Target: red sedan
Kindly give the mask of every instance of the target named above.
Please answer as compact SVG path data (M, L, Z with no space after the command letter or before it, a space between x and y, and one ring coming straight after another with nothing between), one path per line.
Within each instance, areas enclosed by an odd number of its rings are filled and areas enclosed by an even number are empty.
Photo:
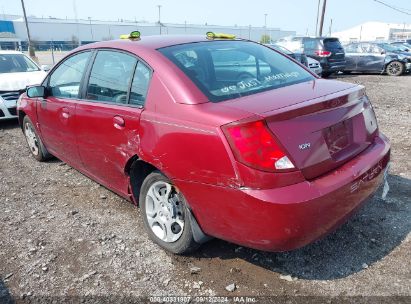
M338 81L321 79L290 58L268 47L249 41L209 35L205 36L156 36L95 43L77 48L53 68L40 86L30 87L18 102L19 120L33 156L40 162L55 156L94 180L141 207L141 216L150 239L173 253L185 253L193 250L212 236L245 246L268 251L283 251L301 247L329 233L347 220L380 185L389 160L390 146L386 137L379 131L373 109L362 86Z

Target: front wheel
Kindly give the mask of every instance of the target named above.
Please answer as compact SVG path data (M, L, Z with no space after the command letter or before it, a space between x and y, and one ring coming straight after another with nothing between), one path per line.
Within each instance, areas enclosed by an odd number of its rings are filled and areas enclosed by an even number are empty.
M390 76L399 76L403 74L405 68L403 64L401 62L397 61L393 61L389 63L386 68L386 73Z
M34 126L28 116L25 116L23 120L23 131L29 148L31 153L35 159L41 162L46 160L52 157L44 146L41 140L36 131Z
M141 209L141 215L147 232L150 238L156 243L165 249L176 254L183 254L191 252L197 249L201 245L195 242L191 226L191 222L185 199L181 192L174 186L170 180L158 171L154 171L145 178L140 193L139 201Z

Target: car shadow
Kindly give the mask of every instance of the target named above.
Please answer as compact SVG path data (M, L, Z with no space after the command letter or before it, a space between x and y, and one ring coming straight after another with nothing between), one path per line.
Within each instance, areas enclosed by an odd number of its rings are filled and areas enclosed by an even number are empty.
M388 180L390 185L390 192L385 201L380 198L383 190L379 189L375 196L360 209L358 213L345 224L335 232L321 240L294 251L278 253L263 252L256 250L244 248L219 240L214 240L202 246L192 257L198 260L205 258L233 259L238 258L273 272L277 272L308 280L328 280L342 278L358 272L379 261L401 244L411 230L411 180L398 176L390 175Z
M20 128L19 124L17 119L8 119L6 120L0 120L0 129L11 129Z
M0 278L0 303L5 304L14 304L15 302L12 297L8 289L2 280Z

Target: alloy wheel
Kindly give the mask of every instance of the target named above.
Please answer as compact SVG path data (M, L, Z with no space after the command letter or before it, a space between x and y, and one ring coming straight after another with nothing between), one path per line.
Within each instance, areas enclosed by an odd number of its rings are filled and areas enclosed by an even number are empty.
M182 235L184 227L184 214L182 204L178 194L172 185L163 181L159 181L152 184L149 188L146 197L146 217L150 228L156 236L161 240L168 243L176 242Z
M30 123L26 123L24 127L24 131L27 142L31 152L35 155L37 156L39 153L39 143L36 135L31 124Z

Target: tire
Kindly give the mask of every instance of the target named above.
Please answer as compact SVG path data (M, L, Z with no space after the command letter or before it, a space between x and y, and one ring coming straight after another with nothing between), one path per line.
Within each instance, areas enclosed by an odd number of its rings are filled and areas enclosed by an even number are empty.
M26 115L23 120L22 128L30 151L33 157L37 160L41 162L45 161L51 158L52 156L47 150L41 140L33 124L28 116Z
M322 72L322 76L320 77L325 78L327 78L333 73L329 72Z
M175 188L170 180L158 171L154 171L146 177L142 185L139 198L140 207L141 211L140 214L143 220L146 231L151 240L166 250L176 254L186 254L194 251L201 245L195 241L192 230L192 225L184 196Z
M398 61L391 61L386 67L386 73L390 76L399 76L403 74L405 69L405 68L404 64Z

